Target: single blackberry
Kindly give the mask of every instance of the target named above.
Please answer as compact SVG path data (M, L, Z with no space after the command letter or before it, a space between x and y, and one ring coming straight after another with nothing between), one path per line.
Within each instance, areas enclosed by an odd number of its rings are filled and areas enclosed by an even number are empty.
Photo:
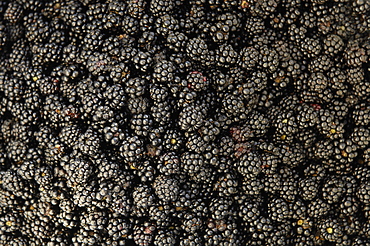
M352 115L353 120L356 125L368 125L370 121L370 118L368 113L370 113L370 107L364 103L359 104L355 105Z
M59 134L60 140L65 143L67 147L71 148L76 144L77 144L79 137L81 134L81 130L78 126L74 125L70 125L63 127Z
M159 102L165 101L169 94L168 89L166 86L163 86L159 84L152 84L151 83L149 93L150 91L150 96L154 101Z
M134 135L135 136L127 136L122 142L122 144L119 150L120 155L123 157L126 162L131 163L129 162L134 162L140 160L144 151L143 146L143 142L138 136Z
M179 131L175 129L170 129L164 134L163 139L164 140L163 145L164 149L170 151L177 151L181 150L184 146L185 142L185 139L182 133Z
M280 222L284 222L288 217L289 215L289 208L287 203L282 199L278 198L273 198L268 204L268 212L269 216L272 220Z
M352 139L353 143L357 145L358 147L358 148L362 149L366 148L369 144L370 138L370 134L369 130L364 128L365 127L355 127L350 137Z
M171 121L171 115L173 111L173 109L171 105L166 101L162 101L164 102L154 102L154 103L150 109L151 112L151 116L153 116L153 119L158 125L163 126L168 125Z
M159 172L163 173L165 175L169 175L176 174L180 172L180 159L176 154L175 152L168 152L161 156L158 162L157 169L158 167Z
M101 140L99 136L96 132L91 129L87 129L86 132L81 135L80 136L78 139L78 147L82 152L82 153L93 157L94 156L96 155L99 150Z
M179 25L177 19L175 19L172 15L166 14L165 14L158 17L155 22L156 32L161 35L162 35L166 38L167 38L168 34L176 32L179 30Z
M320 234L324 239L330 242L336 242L341 243L343 239L343 232L342 227L340 221L337 220L339 219L328 218L320 223L319 226L320 230Z
M185 152L181 155L180 160L180 164L183 170L187 173L192 174L198 172L200 169L204 164L204 160L203 156L197 153L187 152Z
M233 218L228 217L227 219L223 220L213 220L211 219L207 221L207 225L205 239L205 245L217 245L234 244L238 244L240 243L239 232L237 228L237 224Z
M207 107L204 106L206 105L198 105L194 103L187 105L180 111L178 123L181 129L188 132L191 132L196 130L203 126L206 116L207 111Z
M164 229L170 226L171 224L171 216L174 211L174 209L170 206L166 204L165 205L157 206L151 206L149 209L149 217L152 221L156 221L157 228L162 229Z
M354 214L358 212L359 208L359 203L356 197L347 196L345 197L344 197L340 204L340 208L341 214L345 215L349 215L349 216Z
M25 160L27 149L27 144L22 141L13 141L9 142L6 148L7 156L8 158L16 163L22 163L23 160Z
M154 71L153 76L157 82L167 84L173 81L175 74L174 75L175 69L175 68L174 64L170 61L162 60L164 61L160 61L153 67Z
M61 164L66 173L67 177L67 185L71 187L84 184L87 183L94 170L91 162L88 161L83 159L73 159L68 161L68 163L62 162Z
M209 83L206 77L200 72L194 71L195 72L191 72L187 77L187 87L192 89L195 91L201 91L207 88Z
M237 118L244 119L246 119L246 113L248 113L246 106L243 99L240 95L236 94L237 95L231 94L226 94L224 98L222 100L222 106L228 115L233 116Z
M130 124L131 122L131 129L139 136L147 136L153 123L152 119L151 119L150 115L144 114L134 114L132 118Z
M142 78L130 78L126 83L126 85L125 90L127 94L134 98L142 96L145 92L146 88L146 80Z
M218 66L227 68L233 65L237 62L238 53L235 51L231 45L221 45L216 51L216 55L215 57L216 61L216 65Z
M208 46L204 40L200 38L193 38L188 41L186 48L186 52L190 59L191 59L198 62L204 62L208 60L209 58L209 51Z
M33 196L32 186L29 185L26 180L23 180L16 172L9 170L10 171L5 171L0 173L0 179L2 183L2 187L10 192L16 196L20 197L24 199L29 199Z
M167 176L161 175L156 178L153 184L153 190L154 188L156 194L159 199L166 203L176 200L179 192L179 182L175 179Z
M221 220L225 218L232 213L231 208L232 210L232 200L228 198L218 197L220 198L215 198L211 199L209 206L209 210L211 214L212 219L219 220Z
M370 194L370 185L364 182L362 182L358 188L356 194L358 198L361 202L365 204L369 204Z
M367 61L368 57L368 56L366 53L364 48L362 47L361 46L357 40L350 40L347 45L346 49L344 51L344 56L343 54L344 59L347 63L348 66L360 66Z
M22 17L24 10L22 5L16 2L10 2L7 7L4 14L4 20L8 21L11 23L17 23Z
M218 181L215 183L214 190L218 192L221 197L223 196L228 197L235 195L238 191L238 181L237 177L234 173L230 172L228 172L219 177Z
M344 47L344 43L341 37L337 35L333 34L331 34L327 36L324 41L324 47L323 45L324 51L325 53L331 56L335 56L336 55L342 51Z
M81 226L87 230L92 231L97 231L97 232L102 230L106 227L108 220L106 212L97 210L95 212L93 209L89 208L89 210L80 216Z
M308 210L307 212L310 217L316 219L323 218L331 211L331 207L330 204L321 199L317 199L312 201L311 202L308 206Z
M205 142L210 142L215 140L215 139L221 132L222 123L216 120L212 119L207 119L204 124L204 126L200 128L200 134Z
M247 178L252 178L256 177L261 173L262 169L262 163L260 155L255 151L251 151L241 156L240 160L234 164L240 174Z
M258 244L256 245L263 244L268 239L273 229L272 223L269 219L262 216L259 216L259 218L251 223L248 229L248 233L252 236L251 237L247 242L249 244Z
M152 55L148 52L138 51L132 59L134 65L136 69L141 71L143 72L147 72L152 65L153 61ZM159 67L158 69L160 69Z
M331 179L326 180L323 185L322 188L322 197L330 204L336 203L339 202L345 191L345 188L343 180L338 177L332 176Z
M107 230L109 238L113 239L111 240L116 240L118 241L123 238L126 237L132 228L132 226L131 222L125 219L121 218L110 218L108 221Z
M320 55L322 56L317 56L316 58L312 59L310 63L308 64L308 68L310 72L321 72L330 70L334 66L333 62L329 56L325 55Z

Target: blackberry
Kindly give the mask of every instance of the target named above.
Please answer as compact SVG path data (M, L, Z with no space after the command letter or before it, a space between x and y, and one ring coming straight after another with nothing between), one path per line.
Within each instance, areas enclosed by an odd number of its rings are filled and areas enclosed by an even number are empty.
M85 133L80 136L78 140L78 146L79 148L82 152L83 153L90 156L95 156L99 149L100 144L101 140L98 134L91 129L87 129Z
M163 141L164 139L163 145L164 149L168 150L169 151L178 151L182 149L184 147L185 139L183 135L180 131L174 129L170 129L164 134Z
M276 221L281 222L285 221L288 217L289 212L289 208L288 205L283 199L275 198L276 199L272 199L268 205L268 208L269 216L272 220Z
M166 203L176 200L179 192L179 184L177 180L173 178L164 176L165 175L161 175L156 178L153 184L153 188L155 192L159 199Z
M257 177L261 172L262 170L262 159L258 153L254 151L245 154L241 156L240 160L234 164L240 174L247 178Z
M169 95L168 90L169 89L165 86L155 84L151 84L150 91L150 96L153 100L157 102L161 102L165 100L168 96Z
M120 155L124 158L126 162L134 162L138 160L140 160L141 156L142 155L144 150L143 147L143 143L141 139L137 136L129 136L124 139L122 144L119 150Z
M145 92L146 87L146 83L145 79L141 78L131 78L126 82L126 86L125 89L127 94L134 98L142 96Z
M211 199L209 207L211 214L212 219L219 220L221 220L225 218L229 215L231 214L232 202L233 201L228 198L224 198L220 197L221 198L215 199L217 198Z
M10 2L7 7L4 14L4 20L8 21L11 23L17 23L21 18L23 14L24 10L22 5L16 2Z
M61 164L65 171L68 178L67 181L67 185L73 187L79 184L83 184L87 182L88 182L89 177L93 174L93 168L92 164L88 161L83 159L73 159L66 163L62 162Z
M342 242L343 238L343 233L340 221L336 220L338 219L332 219L330 218L323 221L319 224L320 231L320 235L326 240L330 242Z
M221 67L225 67L228 68L228 67L233 65L236 63L238 54L237 53L233 48L231 45L221 45L216 51L216 55L215 60L216 58L216 64Z
M204 164L204 159L202 155L196 153L188 152L184 152L180 158L180 164L183 170L187 173L193 174L194 173L198 172L200 169Z
M153 75L156 80L160 83L170 83L174 78L174 76L175 68L173 63L169 61L161 61L156 64L154 68L154 73Z
M176 174L180 172L180 159L176 154L175 152L170 152L166 153L160 157L157 167L159 171L165 175L167 175Z
M223 98L222 103L222 105L227 114L241 119L245 119L246 117L246 112L248 112L245 106L246 106L244 102L244 101L240 95L228 94Z
M326 54L333 56L337 55L337 54L343 50L344 44L344 43L341 37L337 35L333 34L331 34L327 36L324 41L324 47L323 45Z
M150 110L153 117L153 119L158 125L163 126L168 125L171 121L171 114L173 111L171 105L165 101L163 102L154 102Z
M194 71L195 72L191 72L187 77L187 87L192 89L195 91L201 91L207 88L209 83L206 77L200 72Z
M132 118L130 124L131 122L131 129L139 136L147 136L153 122L150 117L150 115L144 114L134 114Z
M153 60L151 56L148 52L139 51L133 58L132 60L134 65L136 69L142 71L142 72L146 72L152 64Z
M369 203L369 200L368 200L370 196L370 187L369 185L365 183L361 183L361 184L358 189L356 194L359 200L364 203L367 204Z
M342 180L340 178L332 177L332 179L330 180L326 180L322 188L322 195L325 200L330 204L339 202L339 201L343 194L345 190L344 184Z
M128 108L131 113L134 114L139 114L144 113L148 110L149 104L149 100L148 102L147 98L142 97L139 97L135 98L130 98L127 103Z
M312 201L311 202L308 206L308 215L312 218L317 218L315 219L323 218L331 211L331 207L330 204L321 199L317 199Z
M168 34L178 31L179 27L178 22L173 16L166 14L165 14L158 17L155 22L156 32L159 34L165 36L163 37L167 37Z
M191 59L198 62L203 62L208 60L209 58L209 51L208 47L206 43L203 39L197 38L193 38L188 41L186 48L186 52L190 59Z
M190 132L198 129L202 126L204 122L206 117L207 109L202 105L196 105L196 103L185 106L184 109L180 112L179 117L179 125L182 130Z
M219 177L218 181L216 182L214 190L218 192L220 196L226 196L226 197L235 195L238 191L238 183L237 176L230 172L231 173L227 173Z

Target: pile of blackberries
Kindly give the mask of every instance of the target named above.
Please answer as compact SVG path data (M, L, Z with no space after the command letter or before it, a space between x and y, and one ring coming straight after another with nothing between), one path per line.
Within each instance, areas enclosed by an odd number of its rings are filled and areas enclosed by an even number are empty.
M364 0L0 0L0 245L126 245L155 246L218 245L367 246L370 242L370 1Z

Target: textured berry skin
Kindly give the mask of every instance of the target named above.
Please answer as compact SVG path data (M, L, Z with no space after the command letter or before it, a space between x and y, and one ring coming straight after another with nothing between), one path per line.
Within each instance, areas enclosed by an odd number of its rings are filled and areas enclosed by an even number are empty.
M356 246L370 244L370 105L370 59L370 6L367 0L189 0L133 0L127 1L101 0L0 0L0 245L141 245L145 246L234 245Z

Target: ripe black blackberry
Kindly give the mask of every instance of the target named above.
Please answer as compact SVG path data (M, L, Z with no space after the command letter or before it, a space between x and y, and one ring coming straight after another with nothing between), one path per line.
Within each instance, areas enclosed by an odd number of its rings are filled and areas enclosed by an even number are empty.
M171 114L173 111L173 109L171 105L166 101L162 102L154 102L154 103L150 109L153 119L158 125L163 126L168 125L171 121Z
M192 174L198 172L200 169L204 164L204 160L203 156L197 153L188 152L184 152L181 156L180 159L181 166L185 173L189 173Z
M174 78L175 67L173 63L169 61L163 60L164 61L159 61L154 67L154 71L153 76L156 80L157 82L167 84L171 82Z
M176 174L180 172L180 159L176 154L175 152L170 152L166 153L160 157L157 167L159 170L159 172L164 173L162 174L167 175Z
M209 208L211 215L212 219L219 220L221 220L225 218L232 213L231 208L232 210L232 200L229 198L225 198L219 197L221 198L215 198L211 199L210 203Z
M347 65L352 66L360 66L367 61L368 57L368 56L365 50L360 43L356 40L350 40L347 45L346 49L344 51L344 59L347 63Z
M33 187L25 180L22 179L16 172L9 170L8 171L4 171L0 173L1 183L2 181L2 187L10 192L14 195L22 198L27 200L31 198L32 196L33 190L32 192Z
M163 145L164 149L170 151L177 151L181 150L184 146L185 142L185 139L182 132L175 129L170 129L164 134L163 141L164 139Z
M179 182L174 178L172 178L168 176L161 175L156 178L153 184L153 187L155 191L155 193L160 200L166 203L176 200L179 192Z
M200 72L194 71L195 72L191 72L187 77L187 87L192 89L195 91L200 91L205 90L208 86L209 83L206 77Z
M152 64L153 60L152 55L148 52L138 51L132 59L134 65L136 69L142 71L142 72L146 72Z
M165 14L158 17L155 22L156 32L161 35L163 35L166 39L170 33L173 33L179 31L179 27L178 20L173 17L172 15Z
M227 172L219 177L217 182L215 183L214 190L218 192L221 197L225 196L226 197L230 197L238 193L238 183L237 175L236 175L232 172Z
M152 118L151 120L150 115L144 114L134 114L130 122L131 125L131 129L139 136L147 136L153 123Z
M336 55L342 51L344 46L344 43L341 37L337 35L333 34L331 34L327 36L324 41L324 47L323 45L324 51L325 53L331 56L335 56Z
M141 159L142 155L144 151L143 146L143 142L138 136L134 135L135 136L131 136L125 137L127 138L123 140L122 145L119 150L120 155L123 157L126 162L131 163L129 162L134 162Z
M343 242L343 232L342 228L341 223L338 219L328 218L320 223L319 226L320 230L320 234L324 239L330 242L336 242L340 243Z
M86 132L80 135L78 141L78 147L82 152L82 153L93 157L94 156L97 154L101 141L100 136L94 130L90 129L89 128Z
M71 187L88 182L89 177L91 176L94 170L91 162L88 161L83 159L73 159L66 163L62 162L61 164L66 173L67 179L67 185Z
M195 38L188 40L188 42L186 48L186 52L190 59L191 59L198 62L204 62L208 60L209 58L209 51L208 46L204 40L199 38Z
M358 199L362 202L366 204L369 204L370 192L370 185L366 183L363 181L358 188L356 195L357 195Z
M234 164L239 173L243 175L244 177L249 178L257 177L261 172L262 170L262 163L260 155L255 151L251 151L241 156L240 160Z
M150 96L154 101L161 102L165 100L168 96L169 95L168 88L165 86L158 84L151 84L149 92L150 92Z
M246 119L246 112L248 112L246 108L246 106L242 97L242 96L236 93L234 94L226 94L222 101L222 105L224 109L228 115L233 116L238 119Z
M197 130L202 126L205 120L207 111L207 107L203 107L206 105L198 105L195 103L191 103L193 104L187 105L182 109L182 110L179 115L178 123L180 128L185 131L190 132Z

